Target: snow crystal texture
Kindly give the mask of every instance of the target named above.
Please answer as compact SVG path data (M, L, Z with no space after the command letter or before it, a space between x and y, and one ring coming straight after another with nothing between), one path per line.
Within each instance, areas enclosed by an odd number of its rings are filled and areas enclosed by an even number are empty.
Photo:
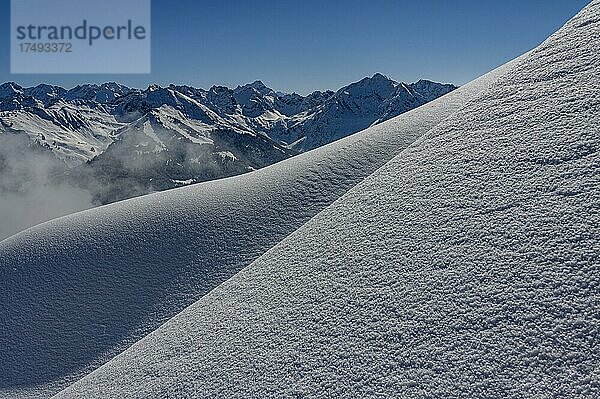
M61 393L57 398L182 397L264 397L540 398L544 397L600 398L600 209L600 50L600 1L594 1L568 24L501 77L500 82L484 92L250 265L123 353Z

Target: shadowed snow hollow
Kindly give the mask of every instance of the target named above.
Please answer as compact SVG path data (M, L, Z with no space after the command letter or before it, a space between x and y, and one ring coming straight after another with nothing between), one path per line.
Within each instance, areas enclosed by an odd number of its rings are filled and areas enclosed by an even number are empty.
M247 267L136 344L61 393L58 398L185 397L405 397L534 398L547 397L596 398L600 396L600 242L600 131L600 1L594 1L567 25L501 76L501 82L480 95ZM179 249L160 247L157 253L167 250L177 264ZM100 221L109 215L89 213L78 216ZM34 239L36 231L17 239L23 242ZM5 308L26 304L13 299ZM31 275L17 267L14 276ZM75 266L69 266L63 275L67 280ZM131 255L119 245L115 246L124 256ZM83 240L94 247L96 240L88 237ZM389 135L398 126L388 123ZM145 241L138 236L136 248ZM138 221L127 221L134 229ZM179 191L177 197L192 193Z

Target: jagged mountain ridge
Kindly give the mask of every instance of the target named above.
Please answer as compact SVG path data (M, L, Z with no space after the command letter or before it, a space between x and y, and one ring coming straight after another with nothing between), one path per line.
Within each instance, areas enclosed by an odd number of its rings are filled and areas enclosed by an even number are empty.
M41 109L63 108L70 106L94 109L105 116L107 121L119 123L130 123L154 109L167 105L183 111L186 117L206 123L207 131L213 126L246 132L263 133L270 137L272 132L283 138L289 138L288 131L297 132L302 125L304 136L312 135L311 125L323 125L322 116L330 117L338 111L343 115L335 115L337 120L343 120L348 110L360 117L373 116L362 124L368 125L388 119L413 107L432 100L456 88L451 85L422 80L409 85L396 82L378 73L372 77L368 77L344 87L336 91L316 91L306 96L276 92L259 81L232 89L221 86L214 86L207 90L186 86L171 85L167 87L152 85L145 90L133 89L117 83L92 84L80 85L68 90L58 86L43 84L33 87L25 88L11 82L0 85L0 118L6 127L16 118L14 114L39 114ZM338 131L346 130L341 134L346 135L355 132L335 126ZM86 161L98 154L89 154ZM76 131L81 126L73 126ZM110 130L116 131L113 125Z

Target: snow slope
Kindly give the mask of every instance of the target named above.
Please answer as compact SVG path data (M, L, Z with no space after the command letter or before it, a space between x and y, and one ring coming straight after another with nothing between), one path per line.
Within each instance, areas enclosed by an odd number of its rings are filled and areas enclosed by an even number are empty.
M557 33L502 75L500 83L484 92L254 262L116 358L56 396L60 398L175 397L260 397L545 398L549 397L592 398L600 397L600 159L598 151L600 144L600 1L596 0ZM385 125L388 134L399 133L393 123Z
M246 266L413 142L420 136L458 110L491 84L506 67L489 74L437 100L350 137L249 174L138 198L72 215L37 226L0 243L0 351L0 391L6 396L43 396L97 366L158 326Z

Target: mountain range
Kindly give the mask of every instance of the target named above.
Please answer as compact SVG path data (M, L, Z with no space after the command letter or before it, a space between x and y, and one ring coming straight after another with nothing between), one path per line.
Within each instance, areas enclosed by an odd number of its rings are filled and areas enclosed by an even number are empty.
M160 86L152 85L144 90L132 88L116 83L80 85L69 90L46 84L25 88L13 83L0 84L0 141L4 133L26 135L31 146L40 147L59 161L55 166L54 179L62 180L91 191L94 204L103 204L138 195L239 174L266 166L349 135L424 104L455 89L454 85L421 80L412 84L399 83L379 73L346 86L336 91L316 91L306 96L276 92L259 81L234 88L214 86L207 90L181 85Z

